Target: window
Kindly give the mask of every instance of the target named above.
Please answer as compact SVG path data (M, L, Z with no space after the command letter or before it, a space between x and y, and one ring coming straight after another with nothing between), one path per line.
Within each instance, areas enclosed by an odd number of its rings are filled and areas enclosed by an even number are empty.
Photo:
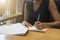
M12 14L17 14L22 12L22 6L23 0L0 0L0 19L3 18L1 16L10 16ZM6 22L7 24L11 22L15 22L16 20L16 18L13 19L9 20L8 20L4 22L0 22L0 24L2 24Z
M19 14L17 13L22 12L22 1L24 0L0 0L0 15L4 14L5 15L9 15L13 13Z

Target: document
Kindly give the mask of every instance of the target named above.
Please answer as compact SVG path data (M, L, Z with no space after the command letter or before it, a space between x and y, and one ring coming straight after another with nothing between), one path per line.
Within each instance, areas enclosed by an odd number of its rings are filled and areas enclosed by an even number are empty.
M0 26L0 33L5 34L12 35L16 34L23 35L27 33L28 30L29 29L20 23L15 23L17 24L12 24Z
M39 30L34 26L28 28L21 23L14 23L16 24L12 24L0 26L0 34L13 35L25 35L26 34L28 30L36 31L40 31L44 32L48 30L46 29Z
M0 40L6 40L6 35L2 34L0 34Z
M39 31L43 32L47 31L47 28L41 29L42 30L35 28L37 27L33 26L28 28L30 29L28 30L35 31Z
M30 27L29 25L28 30L35 31L39 31L43 32L47 31L47 28L41 29L43 30L39 29L41 30L38 29L34 26ZM23 21L22 24L25 24L25 21ZM38 17L38 19L39 19L39 18Z

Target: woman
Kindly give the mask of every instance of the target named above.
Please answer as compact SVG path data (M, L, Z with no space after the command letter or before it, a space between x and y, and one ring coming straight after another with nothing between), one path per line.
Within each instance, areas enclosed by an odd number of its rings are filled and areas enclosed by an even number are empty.
M60 24L60 19L59 19L60 18L59 16L59 14L57 9L54 0L31 0L31 1L27 0L26 4L27 3L27 5L26 5L26 10L27 10L27 12L26 15L25 15L24 20L25 22L24 23L28 27L33 25L36 26L36 27L41 29L41 28L45 28L45 27L52 27ZM48 12L48 10L50 11ZM50 12L50 13L49 13Z
M57 8L60 14L60 0L55 0L55 2L57 6Z

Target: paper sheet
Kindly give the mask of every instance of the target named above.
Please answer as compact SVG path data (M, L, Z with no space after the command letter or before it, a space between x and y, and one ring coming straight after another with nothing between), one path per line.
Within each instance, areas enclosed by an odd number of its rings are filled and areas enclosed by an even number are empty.
M24 25L20 23L15 23L17 24L12 24L0 26L0 33L3 34L12 35L19 34L17 35L22 35L27 34L25 33L29 30L36 31L40 31L44 32L47 31L47 28L43 29L44 30L39 30L34 26L28 28L24 26Z
M40 31L44 32L47 31L47 28L40 30L38 29L34 26L30 27L29 26L29 30L36 31Z
M39 30L34 26L31 27L29 26L28 30L35 31L40 31L44 32L47 31L47 28L40 30ZM25 24L26 21L23 21L22 24Z
M0 40L7 40L6 37L6 35L2 34L0 34Z
M10 34L18 34L22 35L26 34L26 33L28 30L28 28L27 28L23 25L20 23L15 23L17 24L13 24L0 26L0 33L12 35Z

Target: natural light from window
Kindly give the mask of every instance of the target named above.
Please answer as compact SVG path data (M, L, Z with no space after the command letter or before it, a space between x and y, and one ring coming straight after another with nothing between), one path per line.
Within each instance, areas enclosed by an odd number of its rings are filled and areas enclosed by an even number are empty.
M6 5L7 4L7 0L0 0L0 5Z

